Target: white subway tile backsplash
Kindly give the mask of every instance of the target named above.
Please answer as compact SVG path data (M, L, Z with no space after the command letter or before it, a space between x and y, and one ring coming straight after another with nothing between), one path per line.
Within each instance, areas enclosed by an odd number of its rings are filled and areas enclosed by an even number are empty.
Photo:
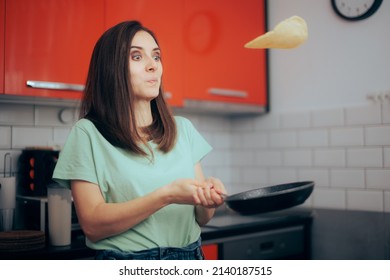
M382 167L383 165L383 155L382 148L349 148L351 149L347 149L347 166L350 167Z
M315 189L317 187L325 187L330 186L330 179L329 170L327 169L317 168L319 169L313 168L300 168L298 174L298 180L301 181L314 181L315 185Z
M313 158L311 150L304 149L301 149L297 150L287 150L283 153L284 163L285 166L296 166L307 167L312 166L312 158Z
M358 125L377 124L381 124L381 104L379 103L372 103L374 104L369 104L365 106L353 107L347 108L345 109L346 125Z
M336 209L346 209L346 191L342 189L338 189L318 188L314 188L314 190L312 196L313 203L313 207L321 208Z
M311 130L300 130L298 133L298 146L301 147L325 147L329 146L329 134L327 129L313 129Z
M0 149L10 149L11 147L11 127L5 127L7 126L1 127L0 125Z
M32 105L26 105L4 104L0 104L0 124L9 125L29 125L33 126L34 124L34 106Z
M258 166L264 167L281 166L282 164L282 152L279 150L257 150L256 153L256 160L255 164Z
M314 153L314 166L321 167L345 167L346 165L346 153L345 149L341 148L333 149L323 149L315 150Z
M231 147L231 142L230 133L226 132L222 132L220 133L215 133L214 136L213 141L214 139L213 146L216 149L230 149Z
M390 146L390 125L385 125L381 126L365 127L365 144L368 145L386 145Z
M390 102L384 102L386 103L382 103L382 120L383 124L390 124Z
M242 143L241 141L242 148L243 147L245 147L245 149L250 149L263 148L267 147L268 139L267 135L265 133L257 132L249 132L244 135L241 136Z
M225 167L215 167L212 173L209 174L205 173L206 177L210 177L210 176L218 178L224 183L225 187L231 185L231 184L233 181L230 165Z
M230 156L230 151L228 150L215 150L210 153L203 159L202 160L202 165L210 167L225 166L229 166L230 164L231 157Z
M281 119L280 115L268 114L269 115L265 115L257 117L254 120L254 124L253 126L256 131L271 130L277 130L281 128ZM236 129L235 126L234 129ZM241 125L240 123L239 126Z
M193 122L197 124L196 125L197 129L207 132L230 132L230 121L225 118L221 117L215 117L211 118L206 116L198 116L196 117L188 116L191 120L196 119L197 120Z
M253 118L243 117L233 117L231 120L231 125L233 134L234 133L239 133L252 132L255 130L255 126L254 124L255 122Z
M65 127L57 127L59 128L54 128L53 134L54 133L53 137L53 141L52 145L55 146L60 146L62 147L65 143L68 136L71 130L71 128Z
M215 146L216 142L215 139L215 134L211 132L209 132L203 131L205 132L201 132L201 134L203 137L213 148L213 149L217 148Z
M269 146L273 148L284 148L297 147L297 132L290 130L286 131L269 132Z
M285 114L281 116L281 127L284 128L306 128L310 127L310 113L308 112L299 112L295 113L291 113Z
M356 127L358 128L352 127L354 128L332 128L330 131L330 145L333 146L362 146L364 143L364 131L362 127Z
M53 129L44 127L12 127L12 148L21 149L25 148L29 146L46 146L50 145L53 141Z
M331 180L331 185L333 189L333 187L342 188L365 188L365 174L364 169L332 169L330 172Z
M390 103L374 104L364 106L278 114L272 113L259 116L228 117L204 115L192 113L181 114L190 119L203 136L215 149L201 162L206 176L214 176L221 179L230 193L248 190L261 186L287 183L297 181L315 181L315 187L312 195L303 206L312 207L390 212ZM64 145L72 125L61 123L58 118L60 107L26 105L0 104L0 156L10 150L16 159L21 149L29 146Z
M193 114L187 113L189 114L183 113L178 113L174 114L177 116L181 116L188 119L192 122L193 126L197 128L198 129L200 128L201 116L195 115L197 114ZM202 120L203 122L203 119Z
M58 107L46 106L35 106L35 125L42 126L72 126L76 119L75 113L75 109L69 108ZM66 119L65 117L60 118L60 114L64 116L66 115Z
M231 168L231 182L233 188L236 185L241 185L242 183L242 169L238 167L233 167L235 168Z
M315 127L329 127L340 126L344 125L344 112L343 108L333 108L335 109L331 109L319 110L311 112L312 116L312 126Z
M233 133L230 135L231 147L233 149L241 149L245 148L242 144L242 137L241 133Z
M347 191L347 209L352 210L356 210L375 211L384 212L384 204L383 191L356 190L357 191Z
M366 171L367 185L368 188L373 188L385 190L390 190L390 169L367 169Z
M253 167L247 167L242 169L242 178L241 182L247 185L253 185L253 188L260 187L260 185L263 185L267 183L268 179L268 174L266 169L265 168Z
M390 166L390 147L386 148L384 148L384 166L385 168L389 168Z
M298 174L296 169L294 168L271 168L269 171L269 184L280 184L298 181Z
M231 153L231 157L230 161L232 168L234 168L242 166L246 167L247 166L252 166L255 164L256 160L256 156L253 150L233 150Z
M390 191L385 191L384 194L384 211L386 212L390 212Z

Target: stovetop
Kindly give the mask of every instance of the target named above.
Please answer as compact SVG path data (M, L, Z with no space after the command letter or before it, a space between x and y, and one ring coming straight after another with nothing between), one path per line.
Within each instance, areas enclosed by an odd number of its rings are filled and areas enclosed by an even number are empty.
M283 222L292 219L297 218L297 216L310 216L312 211L308 209L295 208L293 209L273 212L256 215L242 215L229 211L225 213L220 213L214 216L211 220L205 227L212 228L223 228L248 225L274 223Z
M249 224L260 223L268 222L272 220L275 220L275 218L268 217L246 216L234 216L228 215L230 216L218 216L213 218L206 226L209 227L213 227L217 228L228 227L232 226Z

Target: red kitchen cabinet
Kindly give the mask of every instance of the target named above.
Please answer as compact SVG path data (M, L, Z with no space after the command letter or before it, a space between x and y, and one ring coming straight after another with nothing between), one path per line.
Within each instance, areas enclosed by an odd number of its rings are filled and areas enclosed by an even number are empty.
M182 105L183 82L185 71L185 67L183 63L183 51L181 38L183 31L182 27L183 17L182 12L184 5L183 0L169 0L168 2L159 0L106 0L106 6L105 25L106 29L118 23L128 20L138 20L145 26L154 32L160 44L163 64L163 81L164 91L168 101L171 105L178 106Z
M209 244L207 245L202 245L202 249L204 256L206 260L218 260L218 244Z
M3 93L4 91L4 44L4 37L5 17L5 0L0 0L0 93Z
M47 86L46 82L52 82L76 85L84 85L86 78L90 59L93 48L97 40L104 30L104 0L17 0L5 0L5 69L4 92L7 94L64 98L80 98L81 94L78 90L39 89L28 87L26 81L44 81L43 87Z
M265 50L251 49L244 48L244 44L262 34L266 32L266 14L264 1L260 0L230 1L222 0L185 0L184 13L184 31L183 35L184 53L184 99L254 104L266 106L267 102L267 79L266 56Z

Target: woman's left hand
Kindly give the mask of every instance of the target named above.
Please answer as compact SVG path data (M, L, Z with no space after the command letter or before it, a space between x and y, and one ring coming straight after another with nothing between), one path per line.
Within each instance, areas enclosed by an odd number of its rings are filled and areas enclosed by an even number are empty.
M210 177L204 181L203 186L198 188L197 190L199 199L200 199L201 203L202 206L208 208L215 208L223 204L224 202L224 195L226 195L226 190L223 184L219 179L212 177Z

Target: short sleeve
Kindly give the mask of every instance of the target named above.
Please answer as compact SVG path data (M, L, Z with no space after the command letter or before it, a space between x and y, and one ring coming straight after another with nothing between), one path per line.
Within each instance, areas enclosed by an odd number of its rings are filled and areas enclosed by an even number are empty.
M179 130L183 130L178 133L184 133L184 136L188 142L189 146L191 152L192 160L194 164L198 162L208 154L212 149L211 145L210 145L194 126L191 121L183 117L176 117L177 122Z
M92 151L91 138L82 127L80 127L76 124L72 129L63 148L60 153L56 166L53 173L53 180L65 187L70 188L70 180L82 180L94 183L97 183L97 178L93 155Z

